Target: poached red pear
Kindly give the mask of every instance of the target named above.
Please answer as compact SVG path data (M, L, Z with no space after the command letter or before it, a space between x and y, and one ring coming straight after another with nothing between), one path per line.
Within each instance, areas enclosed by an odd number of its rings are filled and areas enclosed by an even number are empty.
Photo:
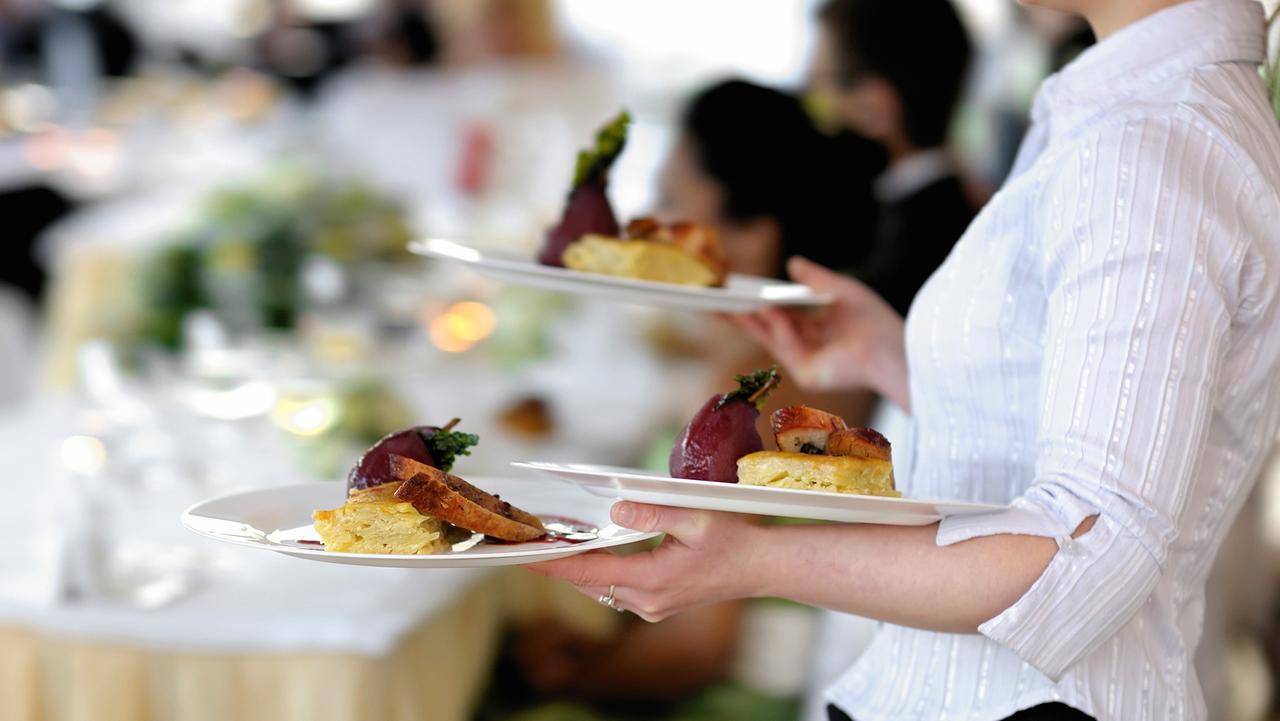
M606 184L603 180L578 186L571 192L561 221L548 231L538 260L541 264L560 267L564 266L562 256L568 246L588 234L596 234L608 236L617 236L620 229L606 193Z
M363 454L348 474L347 491L369 488L398 480L393 474L390 456L395 454L448 472L458 455L470 455L470 447L478 443L478 435L453 431L459 420L455 418L443 427L431 426L419 426L392 433L379 440Z
M545 265L563 267L563 253L568 246L589 233L617 237L620 228L607 196L608 173L625 146L630 119L629 114L624 110L597 132L594 148L580 152L577 158L573 183L560 221L548 231L538 258L539 262Z
M669 458L669 474L676 478L732 483L737 483L737 460L745 455L764 450L764 445L756 427L760 412L769 392L781 381L775 366L746 375L735 376L739 386L736 390L711 397L683 429L677 438Z

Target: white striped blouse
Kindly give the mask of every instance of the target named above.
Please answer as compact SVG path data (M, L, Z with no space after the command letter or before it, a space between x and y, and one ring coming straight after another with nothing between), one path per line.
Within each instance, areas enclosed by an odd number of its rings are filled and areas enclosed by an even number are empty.
M1166 9L1107 38L1043 85L1014 175L986 206L915 301L906 323L915 452L901 485L906 495L1013 503L1010 512L943 521L936 540L943 545L990 534L1030 534L1059 538L1060 549L1042 576L1023 597L969 636L885 626L860 661L830 689L828 698L858 721L949 720L996 721L1024 708L1058 700L1105 721L1204 719L1206 712L1192 661L1201 634L1206 574L1276 435L1280 401L1280 130L1257 70L1264 57L1263 9L1253 0L1197 0ZM1072 542L1071 530L1096 513L1093 529Z

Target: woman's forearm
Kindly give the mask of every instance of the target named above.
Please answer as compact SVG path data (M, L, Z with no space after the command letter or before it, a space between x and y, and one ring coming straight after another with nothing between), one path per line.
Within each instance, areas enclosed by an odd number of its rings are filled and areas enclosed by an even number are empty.
M621 557L601 550L535 565L529 570L568 581L596 599L616 590L616 603L648 620L660 620L680 611L720 601L756 597L780 597L902 625L947 632L970 632L1020 599L1045 570L1058 548L1051 538L1010 534L981 537L943 547L936 545L937 526L905 527L858 524L791 526L760 526L741 515L622 502L615 504L611 516L615 523L632 529L667 533L667 539L654 551ZM1078 537L1092 528L1094 518L1086 519L1072 535Z
M945 632L973 633L979 625L1014 604L1042 574L1058 548L1054 540L1042 537L1017 535L991 535L940 548L935 541L937 526L915 527L846 524L841 525L761 527L753 595L779 597L906 626Z

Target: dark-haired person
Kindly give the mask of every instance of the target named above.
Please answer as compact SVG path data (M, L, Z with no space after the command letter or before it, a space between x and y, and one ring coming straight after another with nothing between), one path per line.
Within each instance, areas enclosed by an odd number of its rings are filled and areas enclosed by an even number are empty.
M665 161L661 175L659 211L664 216L707 224L716 229L734 272L769 277L785 277L785 261L794 254L815 259L830 267L848 268L866 256L877 209L871 195L872 180L884 167L883 151L874 143L851 135L830 137L818 131L796 96L737 79L714 84L691 99L682 115L678 139Z
M715 227L733 272L766 277L785 277L785 262L792 257L820 258L825 266L848 270L867 257L874 232L877 207L870 187L885 165L884 152L877 143L848 133L831 136L819 132L797 96L737 79L714 84L693 97L682 114L679 135L664 164L660 180L659 213L672 220L690 220ZM719 324L701 331L699 345L707 350L713 378L722 379L771 364L769 355L731 329ZM777 403L806 403L831 410L852 421L866 422L875 401L874 394L813 394L786 383L773 397ZM767 418L761 418L761 431L768 432Z
M971 52L968 36L952 5L946 0L917 0L893 3L885 0L829 0L819 8L820 37L810 68L810 85L839 123L882 145L888 156L889 167L875 181L874 192L881 205L872 253L858 268L855 274L889 302L900 313L905 314L918 289L941 263L975 214L945 146L952 117L964 85Z
M771 309L735 320L783 361L793 382L830 390L872 387L911 411L915 454L896 465L903 494L1008 504L1008 508L917 527L870 525L759 526L735 514L627 503L614 505L613 520L623 526L666 534L658 550L624 557L590 553L533 567L571 582L601 602L654 620L708 602L773 595L883 620L871 647L829 691L835 714L863 721L1058 719L1206 721L1207 711L1193 659L1202 637L1207 573L1276 440L1280 411L1280 128L1258 68L1267 59L1263 7L1253 0L1037 0L1037 4L1082 14L1099 42L1042 85L1013 173L975 220L902 318L863 284L796 259L788 266L793 276L835 298L817 317Z

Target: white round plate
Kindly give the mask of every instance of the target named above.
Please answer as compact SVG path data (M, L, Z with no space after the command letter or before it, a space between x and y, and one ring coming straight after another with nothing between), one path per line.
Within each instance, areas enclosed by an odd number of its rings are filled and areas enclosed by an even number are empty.
M463 265L480 274L514 284L568 293L575 293L622 302L682 309L733 313L750 312L769 306L819 306L830 302L830 298L815 293L804 285L730 273L724 288L709 288L640 280L583 272L543 265L528 257L479 249L444 239L426 239L411 242L408 249L415 254Z
M965 502L923 500L835 493L679 479L639 470L597 465L535 462L514 462L514 466L537 471L578 486L595 496L650 504L761 515L842 522L899 525L927 525L947 516L1006 510L1006 506Z
M556 485L534 485L525 480L502 478L473 478L471 483L537 515L567 517L600 527L600 538L578 544L564 541L505 544L481 542L470 549L426 555L370 554L329 552L323 549L311 525L312 510L336 508L343 503L345 485L331 482L315 482L243 492L197 503L182 514L182 524L196 533L225 542L316 561L371 566L425 568L446 568L519 565L561 558L593 550L625 545L657 537L658 533L642 533L609 523L610 500L587 496Z

